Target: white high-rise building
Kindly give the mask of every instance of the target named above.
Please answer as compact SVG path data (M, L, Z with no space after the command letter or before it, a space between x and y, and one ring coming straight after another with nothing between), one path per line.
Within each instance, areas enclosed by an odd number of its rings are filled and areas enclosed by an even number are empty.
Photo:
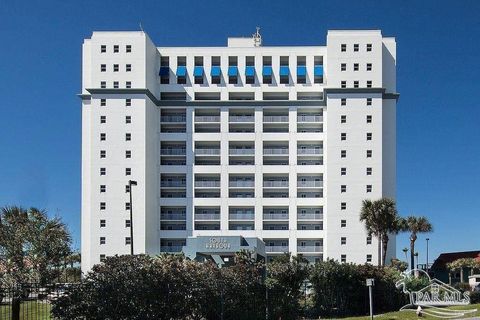
M136 180L138 185L132 187L135 253L180 252L187 237L239 235L264 239L268 257L287 252L302 254L311 261L330 258L341 261L361 263L377 261L377 240L369 238L359 218L362 199L396 198L396 43L394 38L383 37L379 30L335 30L328 32L326 46L264 46L258 33L246 38L229 38L227 47L156 47L145 32L96 32L83 43L82 126L82 270L87 271L105 256L130 253L129 180ZM395 254L395 237L389 242L388 259Z

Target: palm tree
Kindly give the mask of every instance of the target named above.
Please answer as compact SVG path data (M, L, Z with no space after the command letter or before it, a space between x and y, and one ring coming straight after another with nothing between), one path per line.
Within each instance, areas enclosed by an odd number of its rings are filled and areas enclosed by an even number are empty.
M433 227L426 217L421 216L421 217L410 216L403 219L401 228L403 231L410 232L410 255L411 269L414 269L415 243L417 239L417 233L427 233L432 231Z
M401 229L401 219L398 215L395 202L393 199L386 198L382 198L376 201L366 200L363 201L360 217L360 221L364 222L367 230L370 236L373 234L378 238L378 265L385 266L386 255L390 234L397 234Z

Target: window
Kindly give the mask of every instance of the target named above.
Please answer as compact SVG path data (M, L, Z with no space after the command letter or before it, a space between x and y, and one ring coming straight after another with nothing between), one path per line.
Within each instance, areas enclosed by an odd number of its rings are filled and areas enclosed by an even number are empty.
M214 68L218 71L220 70L221 61L220 56L212 56L211 61L212 70L211 79L211 83L214 84L221 84L221 72L217 72L218 73L213 74L213 70Z
M372 88L372 81L370 80L368 80L366 85L368 89L369 88Z
M341 140L344 141L346 140L347 134L345 133L341 133Z
M106 64L101 64L100 70L102 71L100 72L106 72Z
M341 121L342 125L344 123L346 123L346 115L341 115Z
M100 210L105 210L106 208L106 203L104 202L100 202Z
M198 68L196 67L201 67L201 74L195 74L195 69L194 72L194 83L197 84L202 84L204 83L203 70L203 57L201 56L198 56L194 57L194 66L196 70Z
M114 53L119 53L119 45L114 45L113 50Z
M345 185L341 185L341 193L345 193L347 190L347 186Z
M372 104L372 98L367 98L366 104L367 106L371 106Z
M132 51L132 46L130 45L126 45L126 53L131 53Z
M106 242L106 238L104 237L100 237L100 245L104 245Z
M341 81L341 88L346 88L346 81Z
M106 45L101 45L100 52L102 53L106 53Z
M366 118L366 122L368 123L372 123L372 115L367 115Z
M160 83L163 84L169 84L169 77L170 73L169 64L169 57L167 56L163 56L161 57L160 66L161 64L160 71Z
M118 64L114 64L113 66L113 70L114 72L118 72L119 70L119 65Z
M273 78L271 69L272 67L272 57L270 56L264 56L263 59L263 67L264 71L262 73L263 77L263 81L261 81L265 84L272 84L272 80ZM265 72L264 72L268 67L270 71L270 74L265 74Z
M372 168L371 167L367 167L366 170L366 175L372 175Z
M132 68L132 65L130 64L126 64L126 72L131 72Z
M304 56L298 56L297 59L297 83L300 84L306 84L306 57ZM299 72L302 72L300 75Z
M131 150L126 150L125 155L126 158L131 158Z
M359 65L360 64L356 63L354 65L354 71L359 71Z
M354 44L354 52L358 52L359 50L359 44Z
M371 158L372 156L372 150L367 150L366 153L367 158Z
M369 245L373 244L372 243L372 237L371 236L367 236L366 240L366 244Z
M100 150L100 158L106 158L106 150Z
M100 168L100 174L101 176L106 175L106 168Z
M177 68L180 67L186 67L186 57L184 56L180 56L178 57L177 58ZM186 75L177 75L177 84L186 84Z
M346 245L346 241L347 241L346 237L341 237L341 245Z
M345 228L347 223L346 220L341 220L341 227L344 228Z
M344 167L342 167L341 170L341 174L342 176L346 175L347 169Z
M126 141L131 141L131 133L126 133L125 138Z
M130 191L130 185L127 184L125 187L125 193L129 193Z
M359 88L359 81L354 81L354 88Z
M126 81L125 86L127 88L131 88L131 81Z
M100 219L100 226L101 228L106 227L106 220L102 219L101 221Z
M119 88L119 82L118 81L114 81L113 84L113 88Z
M126 124L130 124L131 122L131 116L126 116L125 120Z
M131 227L131 223L130 220L125 220L125 226L126 228L130 228Z
M346 202L341 202L341 210L346 210L347 206Z
M104 254L100 254L100 262L104 262L106 258L106 255Z
M280 59L280 84L289 84L289 71L286 75L285 73L286 72L281 69L284 69L286 67L288 71L289 63L289 57L287 56L281 56Z
M346 158L347 151L345 150L341 150L341 158Z
M367 63L366 66L366 71L372 71L372 63Z
M366 258L366 262L369 263L373 262L372 261L372 255L371 254L367 254Z
M100 86L102 88L106 88L106 81L101 81Z
M367 133L366 135L366 139L367 141L371 141L372 139L372 133Z
M346 63L342 63L341 66L341 71L346 71Z
M131 238L130 237L126 237L125 240L125 245L130 245L131 243Z
M235 69L238 65L238 57L234 56L229 56L228 59L228 64L230 70L231 67L235 67ZM229 80L229 84L237 84L238 82L238 74L231 74L229 70L228 78Z
M102 124L106 123L106 116L100 116L100 123Z
M126 99L125 102L125 106L131 106L131 99Z
M106 185L100 185L100 193L105 193L106 191Z
M100 99L100 106L106 106L106 99Z
M341 106L346 106L347 102L347 99L346 98L342 98L341 101Z
M130 202L126 202L125 205L125 210L130 210Z
M368 193L372 192L372 185L366 185L366 192Z
M126 168L125 171L125 175L129 176L130 174L131 176L131 168Z
M105 141L106 139L106 133L100 133L100 141Z
M372 50L372 44L366 44L366 50L367 52L371 52Z
M341 261L342 263L346 263L346 256L347 255L343 254L341 256Z
M341 52L346 52L347 48L347 45L345 44L341 44Z

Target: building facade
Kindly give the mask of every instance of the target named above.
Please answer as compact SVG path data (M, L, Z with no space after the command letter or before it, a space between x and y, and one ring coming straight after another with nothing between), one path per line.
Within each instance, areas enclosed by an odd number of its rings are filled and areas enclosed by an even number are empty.
M328 31L326 46L263 46L258 32L249 38L229 38L227 47L156 47L145 32L96 32L83 43L82 100L82 268L85 272L108 255L130 253L129 180L138 181L132 188L135 253L179 252L190 236L232 236L257 237L263 239L268 258L286 252L302 254L311 261L332 258L341 261L361 263L377 261L377 239L368 238L359 216L362 199L395 198L396 176L396 46L394 38L383 37L379 30ZM395 254L395 240L393 236L388 251L389 258Z

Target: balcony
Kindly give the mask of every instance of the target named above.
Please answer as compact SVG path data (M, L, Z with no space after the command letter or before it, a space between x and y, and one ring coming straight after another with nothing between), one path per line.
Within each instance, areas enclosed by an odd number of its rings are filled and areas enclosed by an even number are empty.
M208 156L209 155L216 156L220 155L220 149L218 148L196 148L195 151L195 155L204 155Z
M313 252L311 253L323 252L323 246L315 246L307 245L305 246L299 246L297 247L297 251L303 253L308 253Z
M321 213L297 213L297 219L300 220L322 220L323 218L323 214Z
M172 221L181 221L186 220L186 214L184 213L161 213L161 220Z
M264 247L267 253L280 253L289 252L289 248L288 246L276 245L271 245L273 246L268 245Z
M181 123L186 122L186 116L184 115L162 115L161 118L161 122L174 123Z
M182 246L174 245L176 246L164 246L162 245L160 249L161 252L170 253L178 253L182 251Z
M304 147L300 148L297 148L297 154L300 155L322 155L323 153L323 148L315 147Z
M186 149L182 148L162 148L161 151L161 156L170 155L177 156L175 155L184 156L186 155Z
M288 148L264 148L263 150L263 154L266 155L288 155L289 153L289 152Z
M213 116L194 116L195 122L199 122L210 123L220 122L220 116L216 116L211 115Z
M186 181L176 181L162 180L161 183L161 187L172 188L185 188L186 186Z
M255 181L251 180L237 180L233 181L229 181L229 187L234 188L254 188L255 186Z
M289 186L289 182L287 181L281 181L277 180L271 181L273 180L268 180L263 182L263 187L266 188L288 188Z
M297 122L303 123L306 122L322 122L323 120L323 116L321 115L297 115Z
M254 155L255 153L255 149L251 148L230 148L229 151L229 155Z
M195 213L195 220L211 221L214 220L220 220L220 213Z
M254 213L230 213L229 215L229 219L232 220L254 220Z
M218 180L198 180L200 181L195 181L195 187L202 188L220 188L220 181Z
M263 219L266 220L288 220L289 218L289 214L287 213L263 213Z
M297 183L297 187L300 188L322 188L323 186L323 181L305 180L307 181L302 180L298 180Z
M263 122L272 123L287 123L289 122L289 118L288 115L270 115L266 116L263 116Z
M232 115L234 116L229 116L229 120L230 122L239 123L245 123L254 122L255 118L254 115Z

